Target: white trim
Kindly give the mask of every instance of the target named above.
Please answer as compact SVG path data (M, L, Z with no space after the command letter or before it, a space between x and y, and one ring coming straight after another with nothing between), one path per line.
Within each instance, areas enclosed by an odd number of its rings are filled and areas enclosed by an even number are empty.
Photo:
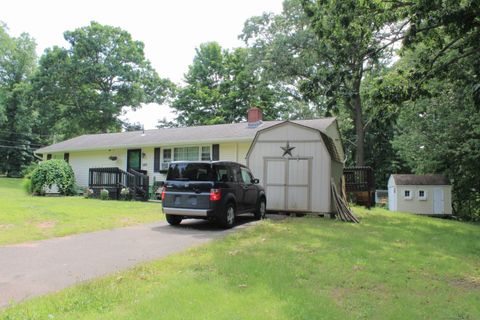
M413 198L412 190L408 189L404 189L406 190L403 190L403 198L406 200L412 200ZM409 194L407 197L406 192L410 193Z
M71 149L60 149L48 150L47 147L38 149L33 153L38 154L50 153L71 152L78 152L97 151L113 149L128 149L156 147L186 146L196 145L200 145L217 144L228 142L252 142L254 138L252 135L252 137L236 138L222 138L213 140L213 139L174 142L159 144L159 142L146 144L117 145L105 146L93 148L85 147L87 148Z
M417 195L419 200L424 201L426 201L428 196L427 195L427 190L423 189L419 189ZM423 192L424 195L422 196L421 197L420 192Z

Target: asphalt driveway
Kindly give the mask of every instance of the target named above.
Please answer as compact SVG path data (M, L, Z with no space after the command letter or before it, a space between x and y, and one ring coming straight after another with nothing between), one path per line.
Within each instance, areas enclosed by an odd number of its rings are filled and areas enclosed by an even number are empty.
M170 226L164 221L149 224L83 234L40 241L0 247L0 308L4 307L13 302L18 302L36 296L59 290L77 283L130 267L138 263L164 257L224 236L255 223L250 217L239 217L236 228L228 230L221 230L203 221L195 220L187 220L177 227Z

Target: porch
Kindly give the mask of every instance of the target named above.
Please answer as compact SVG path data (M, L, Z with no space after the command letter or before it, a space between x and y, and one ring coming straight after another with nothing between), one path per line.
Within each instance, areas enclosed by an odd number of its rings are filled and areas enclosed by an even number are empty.
M129 169L127 172L117 167L103 167L101 168L90 168L89 173L88 186L93 192L94 197L100 197L100 193L102 189L109 190L109 199L119 200L122 189L126 188L128 189L133 200L147 201L149 198L149 178L145 171Z

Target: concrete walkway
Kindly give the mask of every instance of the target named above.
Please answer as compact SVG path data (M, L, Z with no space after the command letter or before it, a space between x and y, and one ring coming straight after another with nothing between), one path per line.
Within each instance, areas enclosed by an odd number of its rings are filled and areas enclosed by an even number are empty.
M239 229L252 225L254 221L249 217L238 217L239 222L235 228L228 230L221 230L203 221L195 220L187 220L177 227L169 226L166 222L162 222L83 234L40 241L0 247L0 308L5 307L12 302L18 302L36 296L59 290L74 284L133 266L141 262L160 258L224 236Z

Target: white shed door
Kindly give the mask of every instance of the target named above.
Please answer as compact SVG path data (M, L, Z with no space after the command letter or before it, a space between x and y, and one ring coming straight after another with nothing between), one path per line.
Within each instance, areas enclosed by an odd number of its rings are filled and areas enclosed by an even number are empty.
M309 177L310 173L309 168L309 159L288 159L287 184L287 209L295 211L309 211L310 194L309 190Z
M433 202L433 208L434 214L443 214L445 213L444 208L445 207L444 202L444 192L443 188L439 187L435 187L434 189Z
M265 190L267 198L267 206L268 210L285 210L286 179L286 163L284 159L268 159L265 163L266 166L265 171L266 175L265 176L266 181L265 186Z
M267 197L267 209L272 210L289 211L287 210L298 211L310 211L310 161L306 159L265 159L265 189Z

